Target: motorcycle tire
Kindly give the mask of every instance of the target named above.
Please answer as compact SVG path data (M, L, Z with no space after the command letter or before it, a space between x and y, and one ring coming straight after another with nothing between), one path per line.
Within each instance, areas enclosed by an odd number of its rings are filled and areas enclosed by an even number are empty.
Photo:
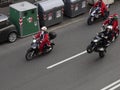
M107 19L109 15L109 11L105 11L105 17L104 15L103 20L106 20Z
M53 49L53 45L51 45L51 49L44 49L43 53L41 54L46 54L50 53Z
M90 44L87 48L87 53L92 53L93 51L91 46Z
M25 57L27 61L31 61L33 59L34 55L34 51L31 47L30 50L29 48L25 56Z
M88 25L92 25L93 23L92 19L91 21L92 17L89 17L87 21L87 22Z
M105 55L105 52L99 52L100 59L101 57L102 59Z
M115 39L117 39L119 35L119 29L118 31L115 35Z

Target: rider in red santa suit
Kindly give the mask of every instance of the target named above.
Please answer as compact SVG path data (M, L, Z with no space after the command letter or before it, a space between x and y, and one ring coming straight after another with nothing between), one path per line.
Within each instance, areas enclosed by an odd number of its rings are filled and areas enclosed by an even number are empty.
M102 16L105 16L105 11L107 11L107 8L105 4L102 0L98 0L93 6L94 7L100 7L100 9Z
M117 32L118 30L118 24L119 26L118 21L118 14L112 14L114 15L110 15L107 20L104 21L103 26L112 25L114 32Z
M39 50L41 54L43 51L44 46L46 43L48 47L51 48L51 43L49 39L49 33L47 31L47 27L45 26L44 25L41 29L41 31L37 33L34 37L39 40Z

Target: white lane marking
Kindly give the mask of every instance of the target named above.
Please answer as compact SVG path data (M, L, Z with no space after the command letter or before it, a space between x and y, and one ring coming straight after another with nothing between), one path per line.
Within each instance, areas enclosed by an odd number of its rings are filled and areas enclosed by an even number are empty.
M86 53L88 52L86 50L82 52L68 58L57 63L47 67L47 69L50 69L56 66L68 61L77 57Z
M120 83L120 79L107 86L100 90L106 90L110 88L119 83Z
M117 85L116 85L110 89L108 90L114 90L118 88L119 86L120 88L120 84L119 84Z

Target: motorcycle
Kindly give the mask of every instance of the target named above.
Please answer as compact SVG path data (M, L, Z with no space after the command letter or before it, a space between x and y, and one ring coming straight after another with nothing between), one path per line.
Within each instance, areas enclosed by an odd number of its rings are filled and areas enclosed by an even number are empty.
M105 13L104 18L102 15L100 9L100 7L93 7L95 8L91 8L89 12L89 16L87 20L87 24L89 25L93 24L93 22L97 19L101 18L106 19L109 15L109 10L105 11ZM105 5L107 6L108 9L109 7L109 5Z
M101 58L105 56L106 51L106 47L110 45L108 43L105 47L105 42L107 38L106 35L105 37L103 33L99 33L98 35L94 37L90 44L90 45L87 46L87 53L92 53L94 50L94 52L98 52L100 57L101 57Z
M36 40L34 37L32 43L31 42L31 46L27 51L25 57L27 61L29 61L33 59L35 57L39 55L46 54L50 53L52 51L55 44L54 45L53 39L57 38L56 37L56 33L54 32L49 32L49 35L51 44L51 48L49 47L45 44L43 50L43 51L41 54L39 51L39 40Z

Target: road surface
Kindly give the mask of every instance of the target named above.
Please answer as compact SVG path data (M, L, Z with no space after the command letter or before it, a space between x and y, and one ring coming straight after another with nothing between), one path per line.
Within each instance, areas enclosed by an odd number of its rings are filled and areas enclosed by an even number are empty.
M56 45L55 46L53 51L47 55L42 56L35 59L29 62L25 60L25 55L26 51L30 46L30 44L32 40L32 36L20 39L19 39L14 43L8 43L0 44L0 90L120 90L120 57L120 37L118 37L117 41L112 44L111 45L107 50L106 56L104 58L100 59L97 53L95 53L89 54L85 52L87 46L95 35L96 35L96 33L100 31L100 28L102 24L102 21L96 23L90 26L87 25L86 22L88 15L89 14L85 14L80 16L73 19L71 19L59 25L53 27L48 30L57 32L57 37L55 40ZM116 11L120 16L120 4L116 2L116 4L111 6L110 11L111 9L111 13L115 13Z

